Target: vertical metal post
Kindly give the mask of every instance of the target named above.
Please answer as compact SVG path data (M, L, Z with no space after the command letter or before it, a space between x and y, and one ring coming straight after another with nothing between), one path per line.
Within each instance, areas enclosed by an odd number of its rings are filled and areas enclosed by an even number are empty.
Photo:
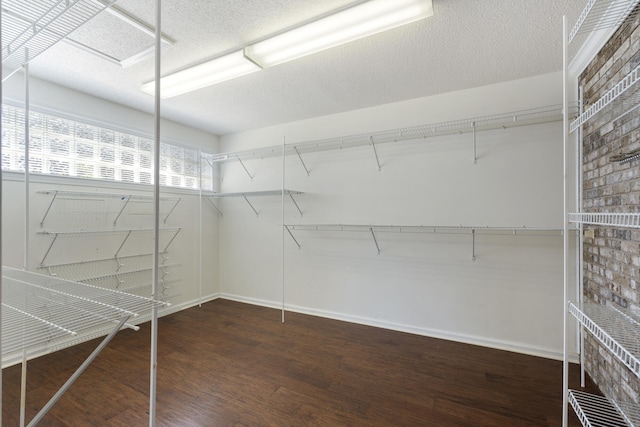
M474 164L477 164L477 142L476 127L476 123L475 120L472 124L473 142L473 152Z
M199 248L198 271L198 286L199 292L198 296L200 301L199 308L202 304L202 296L203 258L202 252L203 248L203 228L202 205L202 151L200 150L198 151L199 167L199 233Z
M29 242L30 226L29 222L30 218L29 193L30 193L30 129L30 84L29 55L29 51L25 47L24 81L25 99L24 103L25 107L25 122L24 137L25 141L24 156L24 167L25 201L24 206L25 210L24 231L24 252L23 269L29 271L29 257L30 247Z
M282 283L282 305L281 322L284 323L285 319L285 159L286 137L283 137L282 148L282 215Z
M2 209L2 188L3 184L2 169L1 162L0 164L0 271L2 264ZM3 392L2 385L2 370L0 365L0 427L2 426L2 393ZM0 319L2 318L2 293L3 289L2 282L2 274L0 274ZM0 0L0 46L2 46L2 20L2 0ZM3 91L3 82L2 68L0 65L0 101L2 101ZM0 102L0 136L2 134L2 103ZM1 344L2 340L2 322L0 321L0 356L2 353L2 348ZM2 144L0 144L0 160L2 157Z
M160 151L161 85L161 6L162 0L156 0L156 20L155 43L155 86L154 109L155 113L154 140L155 144L154 155L154 238L152 282L152 297L157 299L158 281L159 239L159 216L160 158ZM156 419L156 396L157 374L157 351L158 329L158 308L154 305L152 309L151 328L150 373L149 412L149 426L154 427Z
M30 93L29 50L25 47L24 80L24 90L25 94L24 109L24 199L24 240L23 269L29 271L29 260L30 246L29 242L30 232L30 203L29 205L30 184ZM20 404L20 427L24 427L26 418L26 398L27 378L28 364L26 350L23 349L23 355L21 363L21 381ZM23 323L23 337L25 332L26 324ZM27 298L25 294L25 303Z
M475 233L475 229L473 229L471 230L472 236L472 261L476 261L475 248L475 239L476 235Z
M576 212L582 212L582 125L577 130L578 134L577 138L576 163L576 171L575 175L577 182L576 207ZM578 229L578 248L576 253L578 269L576 290L577 294L577 302L583 303L583 270L584 266L583 262L584 228L580 222ZM585 387L586 383L585 362L584 346L585 330L581 324L577 331L578 337L578 341L580 345L580 375L581 387ZM581 86L579 89L579 114L583 113L583 90Z
M568 75L567 68L568 62L567 53L567 29L566 16L563 16L563 216L562 220L563 226L563 266L564 270L563 285L563 300L562 304L563 318L563 387L562 427L567 427L568 423L568 382L569 378L568 371L568 312L567 308L568 290L568 234L567 211L567 157L568 123L568 96L567 91Z

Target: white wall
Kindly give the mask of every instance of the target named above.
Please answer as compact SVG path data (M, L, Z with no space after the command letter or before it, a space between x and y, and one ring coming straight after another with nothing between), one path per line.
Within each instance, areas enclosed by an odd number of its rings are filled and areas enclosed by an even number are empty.
M475 262L471 260L471 235L378 234L381 252L378 256L370 233L329 233L298 231L296 237L303 247L299 251L288 235L284 236L284 299L287 309L551 357L560 357L562 349L563 280L562 239L559 233L530 236L477 236ZM371 146L304 155L311 172L308 178L296 156L286 158L286 188L305 192L298 200L304 213L302 217L287 199L285 206L285 223L296 224L448 225L562 227L562 123L555 123L483 132L478 135L478 164L473 164L471 134L449 136L407 143L391 143L377 146L383 169L379 173ZM560 104L562 81L559 72L526 79L276 126L222 137L222 151L227 152L254 147L281 144L284 136L288 143L467 118ZM283 300L283 241L281 201L277 196L251 199L260 213L258 218L241 198L223 200L224 217L220 223L220 287L226 297L277 307ZM282 187L282 159L247 160L246 165L255 177L252 182L238 163L228 163L223 170L222 192L277 189Z
M76 118L80 121L93 123L110 127L114 126L119 130L128 130L137 134L144 134L152 139L154 130L154 116L131 108L32 77L29 82L30 104L34 110L66 116L70 118ZM177 143L214 152L218 150L219 136L167 120L161 120L161 140ZM18 72L3 83L3 102L13 102L23 106L25 96L24 75ZM149 97L150 105L153 101L153 97Z

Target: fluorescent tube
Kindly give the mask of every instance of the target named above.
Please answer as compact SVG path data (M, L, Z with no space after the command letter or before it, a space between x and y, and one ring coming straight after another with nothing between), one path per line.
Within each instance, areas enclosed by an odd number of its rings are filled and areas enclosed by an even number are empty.
M174 73L161 78L161 98L164 99L172 97L228 80L255 72L262 69L245 57L242 50L236 52L220 57L211 60ZM142 91L152 95L155 93L155 80L142 85Z
M339 45L425 18L433 15L432 0L372 0L360 4L259 42L250 45L245 48L245 54L254 61L264 67L271 66L289 61Z

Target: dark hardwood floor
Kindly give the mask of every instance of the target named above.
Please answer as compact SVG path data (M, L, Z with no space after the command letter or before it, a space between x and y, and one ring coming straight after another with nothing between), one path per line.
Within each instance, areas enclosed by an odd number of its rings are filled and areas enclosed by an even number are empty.
M561 426L561 362L287 312L285 324L280 323L280 311L223 300L218 300L161 319L158 355L157 426ZM51 426L148 426L149 327L145 324L140 332L122 331L62 398L39 425ZM95 347L97 342L93 341L39 358L29 363L27 414L28 421ZM3 421L5 426L18 426L20 383L20 366L14 366L3 371ZM571 412L571 426L578 426L579 422ZM574 368L571 381L576 382L578 373Z

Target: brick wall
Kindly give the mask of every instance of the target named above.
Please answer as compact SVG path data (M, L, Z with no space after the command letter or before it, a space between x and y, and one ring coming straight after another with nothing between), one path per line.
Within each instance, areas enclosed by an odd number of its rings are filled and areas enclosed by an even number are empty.
M584 126L582 143L583 151L582 183L583 187L583 210L587 212L640 212L640 159L621 164L611 159L615 155L632 151L640 148L640 108L633 110L632 103L615 108L599 115ZM585 240L583 256L584 262L584 291L585 301L616 305L627 308L640 316L640 230L595 227L595 238ZM640 64L640 17L627 19L580 77L580 85L583 89L583 107L587 108L631 71ZM595 341L591 335L587 334L585 345L586 370L605 395L618 400L640 402L640 381ZM640 103L640 95L635 102Z

